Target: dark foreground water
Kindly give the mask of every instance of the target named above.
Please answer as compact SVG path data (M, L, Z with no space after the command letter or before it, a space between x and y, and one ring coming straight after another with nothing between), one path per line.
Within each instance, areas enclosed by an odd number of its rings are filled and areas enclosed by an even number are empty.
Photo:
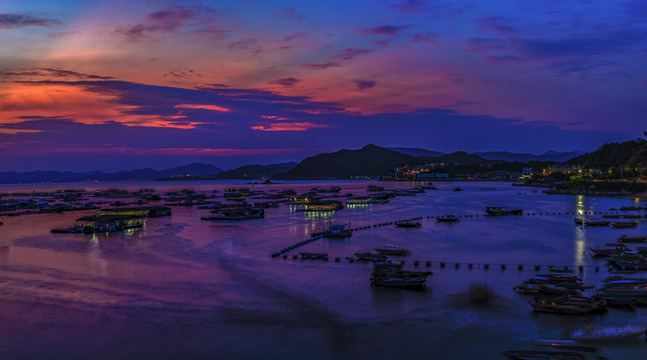
M629 322L647 324L645 308L634 312L612 309L604 315L571 316L533 313L527 302L529 297L516 294L511 288L534 274L534 264L560 266L585 266L581 275L587 283L598 285L608 274L605 262L591 257L588 247L615 241L620 234L645 235L645 219L637 229L579 228L573 225L574 216L556 214L577 211L599 211L642 204L632 199L549 195L504 183L438 183L436 189L414 197L398 197L383 205L358 206L327 215L296 212L288 206L266 210L266 219L233 224L217 224L199 220L208 211L174 206L172 218L148 218L143 230L132 234L92 235L49 234L51 228L69 226L79 217L93 212L5 217L0 230L0 275L0 359L393 359L500 359L502 349L531 349L535 339L559 338L563 329L589 323L612 326ZM508 217L468 217L453 225L423 219L421 228L405 229L388 226L363 230L344 240L318 240L295 251L329 252L329 262L270 258L271 253L308 238L328 222L350 222L353 228L417 216L458 215L482 215L486 205L520 207L527 212L552 214ZM399 244L412 250L405 267L413 269L413 260L433 262L426 292L370 287L370 265L345 260L357 251L368 251L386 244ZM224 182L186 182L182 183L125 183L94 185L71 184L68 188L155 188L159 193L187 188L206 193L232 185ZM646 359L647 347L643 339L619 343L597 344L610 359ZM486 282L497 296L489 305L471 306L466 295L470 282ZM283 184L254 186L259 191L293 188L301 193L314 186L329 187L331 182L287 182ZM346 193L363 194L369 182L334 182ZM378 183L390 189L414 184ZM5 186L1 191L32 188ZM466 189L462 192L450 191L457 186Z

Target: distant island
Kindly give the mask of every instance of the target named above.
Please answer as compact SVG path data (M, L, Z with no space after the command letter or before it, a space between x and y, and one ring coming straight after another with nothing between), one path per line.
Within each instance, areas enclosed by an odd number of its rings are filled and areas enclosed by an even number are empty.
M394 147L388 148L370 144L356 150L343 149L332 153L324 153L309 157L298 163L292 162L264 165L247 165L226 171L211 164L197 163L160 170L146 168L109 173L99 171L87 172L56 171L0 172L0 183L26 183L145 180L261 180L278 179L283 180L316 179L358 179L365 178L387 180L503 180L523 181L527 185L539 185L551 187L553 191L579 191L583 187L590 188L588 181L602 181L635 179L638 183L645 180L645 171L643 165L647 166L647 140L641 138L619 143L606 143L594 152L586 153L575 151L562 153L550 151L540 155L514 153L505 151L470 153L460 151L448 154L420 148ZM634 186L631 191L639 191L642 186Z

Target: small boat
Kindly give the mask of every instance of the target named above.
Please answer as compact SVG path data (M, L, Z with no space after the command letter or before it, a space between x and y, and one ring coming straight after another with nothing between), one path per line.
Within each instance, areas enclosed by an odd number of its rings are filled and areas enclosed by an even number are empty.
M520 209L514 209L510 210L506 207L499 207L487 206L485 211L487 215L493 216L514 215L522 215L524 210Z
M433 273L429 272L408 271L402 269L403 265L401 264L389 263L375 263L372 271L370 280L371 284L376 286L391 287L410 289L416 289L423 290L426 286L426 278Z
M584 219L576 218L575 217L574 222L577 225L583 225L584 221Z
M633 243L644 242L647 240L647 236L634 236L630 237L626 235L623 235L618 238L618 242L621 243Z
M501 354L509 358L519 360L585 360L586 356L580 352L574 351L553 351L531 350L508 350L506 351L502 351Z
M326 229L321 232L315 233L312 235L315 236L322 235L323 237L330 238L344 238L352 236L352 230L345 228L351 224L330 224Z
M626 247L605 248L595 248L589 247L590 250L597 256L608 256L614 254L622 254L625 250L626 252Z
M453 215L446 215L438 217L435 219L439 222L458 222L460 219L457 217Z
M647 331L647 328L643 326L631 325L625 325L627 326L615 327L595 327L589 328L585 327L567 331L565 334L568 338L580 341L606 341L638 337L642 335Z
M631 228L635 228L638 226L638 222L634 221L630 222L614 222L611 224L612 228L621 229Z
M458 191L456 192L461 191L465 191L463 189L459 187L455 187L452 191Z
M374 249L378 254L389 255L403 256L408 255L410 254L410 250L405 248L402 248L397 245L386 244L384 248L376 248Z
M328 258L328 254L326 253L303 252L300 252L299 255L301 255L301 259L309 259L314 260L318 259L327 260Z
M601 313L606 311L606 301L599 299L577 296L566 296L562 297L537 297L528 302L535 312L543 312L569 314L578 314Z
M411 228L419 228L423 225L417 222L405 221L403 222L396 222L395 225L396 227Z
M353 254L360 260L376 262L387 262L391 259L389 257L383 254L379 254L367 252L360 252Z
M600 226L609 226L611 222L610 221L602 220L598 220L592 219L590 220L586 220L583 222L583 226L597 227Z

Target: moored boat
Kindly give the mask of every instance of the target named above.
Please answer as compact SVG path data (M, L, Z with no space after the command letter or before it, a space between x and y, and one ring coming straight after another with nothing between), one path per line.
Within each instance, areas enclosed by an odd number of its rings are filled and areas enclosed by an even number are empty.
M506 207L499 207L487 206L485 211L487 215L493 216L512 215L522 215L524 210L520 209L513 209L511 210Z
M391 259L389 257L383 254L379 254L367 252L360 252L353 254L360 260L376 262L387 262Z
M536 297L528 302L535 312L544 312L568 314L578 314L601 313L606 311L606 301L601 299L575 296L565 296L561 297Z
M647 240L647 236L631 236L623 235L618 238L618 242L621 243L633 243L644 242Z
M608 256L614 254L622 254L625 250L626 252L626 247L622 247L618 246L619 247L611 248L595 248L589 247L590 250L597 256Z
M400 246L396 245L387 244L384 248L376 248L374 249L377 253L387 255L405 256L410 254L410 250L405 248L401 248Z
M586 220L583 222L583 226L595 227L608 226L609 226L611 222L609 221L604 220L590 219L591 220Z
M634 221L630 222L614 222L611 224L612 228L622 229L631 228L635 228L638 226L638 222Z
M439 222L458 222L460 219L454 215L444 215L439 217L438 217L435 219Z
M574 351L553 351L531 350L508 350L506 351L502 351L501 354L509 358L517 360L585 360L586 356L580 352Z
M606 341L638 337L642 335L647 331L647 328L643 326L633 325L624 325L626 326L614 327L584 327L566 331L565 334L568 338L580 341Z
M321 235L327 238L344 238L352 236L352 230L345 228L351 224L330 224L326 229L321 232L315 233L314 232L313 236Z
M376 263L374 265L370 280L371 284L376 286L391 287L410 289L416 289L423 290L426 286L426 278L433 273L427 272L408 271L402 269L403 265L401 264L389 263Z
M409 221L406 221L402 222L396 222L395 225L396 227L411 228L419 228L423 225L420 224L422 223Z

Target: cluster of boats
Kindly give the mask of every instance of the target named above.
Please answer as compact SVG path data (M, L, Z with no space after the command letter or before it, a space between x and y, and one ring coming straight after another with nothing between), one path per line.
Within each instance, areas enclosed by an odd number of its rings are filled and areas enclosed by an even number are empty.
M383 262L390 262L391 260L389 256L408 256L411 252L409 249L401 247L398 245L391 244L387 244L382 248L374 248L375 253L367 252L358 252L354 254L358 259L358 260L376 262L374 263Z
M636 221L631 221L627 222L619 221L612 222L612 221L597 219L587 219L575 218L574 221L576 225L586 226L591 227L604 227L611 226L612 228L623 229L631 228L635 228L640 224Z
M608 278L603 281L603 285L598 291L600 296L606 299L609 304L625 305L629 307L642 306L647 306L647 278L632 278L620 275L616 275Z
M327 238L344 238L352 236L352 231L348 228L351 224L330 224L326 229L320 232L312 234L314 236L318 236L320 235Z
M501 207L487 206L485 211L487 215L492 216L518 215L522 215L524 210L520 209L510 209L506 207Z
M588 247L596 256L605 257L609 265L609 267L618 271L638 271L647 270L647 247L638 247L634 250L627 248L627 242L643 242L647 237L633 237L631 238L624 236L619 238L617 243L606 244L607 248L596 248Z
M563 274L538 274L525 281L519 285L512 288L519 293L526 294L533 294L536 296L528 302L534 311L555 313L572 314L601 313L606 311L607 301L603 298L596 294L592 296L585 296L584 292L589 289L596 289L591 286L585 286L579 278L573 275Z

